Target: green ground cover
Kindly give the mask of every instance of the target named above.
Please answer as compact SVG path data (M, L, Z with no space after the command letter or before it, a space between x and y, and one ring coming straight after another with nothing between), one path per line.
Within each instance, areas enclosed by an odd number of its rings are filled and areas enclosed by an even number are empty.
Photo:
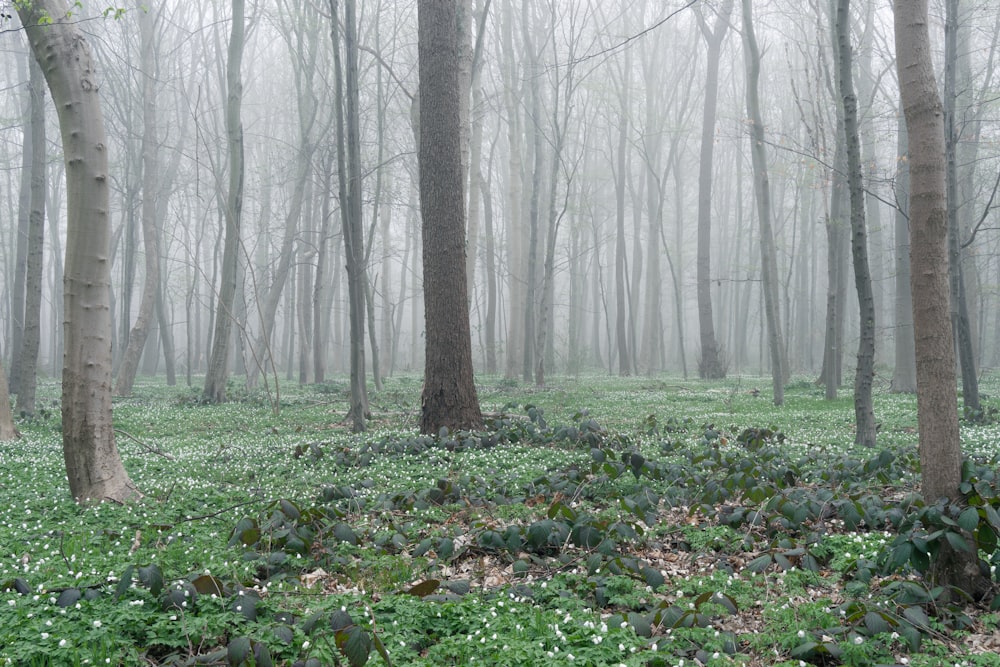
M480 398L491 425L484 434L417 435L420 380L404 376L389 379L372 401L371 431L355 437L341 420L347 409L347 382L308 387L282 386L280 398L232 390L237 400L221 406L199 405L197 391L148 380L114 408L124 463L145 497L127 505L76 506L67 495L59 431L58 386L42 386L44 412L19 424L22 440L0 446L0 665L337 664L450 665L1000 665L1000 617L988 603L947 599L920 577L928 554L942 541L977 541L984 566L995 569L1000 424L962 423L969 508L926 507L914 493L918 482L915 397L876 392L879 448L854 448L850 396L829 403L809 380L791 383L782 409L769 404L766 379L743 377L710 384L673 378L556 377L545 390L497 378L480 378ZM998 380L985 378L984 393L996 396Z

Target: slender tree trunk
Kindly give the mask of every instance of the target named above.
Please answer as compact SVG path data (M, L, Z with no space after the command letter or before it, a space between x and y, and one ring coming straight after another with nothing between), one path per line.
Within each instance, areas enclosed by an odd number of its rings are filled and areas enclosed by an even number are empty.
M344 22L345 29L344 42L345 64L341 63L337 0L330 0L335 68L335 93L337 113L337 146L340 201L347 274L350 338L350 371L351 399L348 417L355 432L365 431L368 411L364 338L365 333L366 287L361 191L359 111L356 0L346 0Z
M865 201L858 122L858 104L854 90L850 36L850 0L838 0L835 20L838 58L838 84L843 109L848 161L848 178L850 198L853 265L860 312L860 330L856 372L854 384L854 398L856 425L855 443L868 447L874 447L876 442L876 428L872 395L875 355L875 308L868 257L868 243L865 219Z
M627 326L628 310L628 301L626 292L625 194L629 163L627 156L629 149L628 134L630 106L629 83L627 79L631 73L631 65L630 50L626 50L621 85L619 92L620 108L616 155L615 183L616 203L615 277L616 338L618 357L618 370L620 375L626 376L632 373Z
M43 73L37 61L32 59L29 66L30 70L29 90L31 98L30 139L31 151L30 188L30 209L28 221L27 251L24 274L23 336L20 349L15 355L19 362L19 382L16 405L16 413L34 415L37 380L37 367L41 338L41 312L44 250L46 159L46 139L44 93L45 85Z
M227 102L225 120L229 153L229 184L224 212L225 234L218 303L215 313L215 324L208 367L203 394L204 399L212 403L224 402L226 398L226 386L236 298L239 263L239 252L245 165L241 115L242 97L242 86L240 74L245 34L244 17L244 0L232 0L232 28L228 51L227 70Z
M723 353L716 339L713 316L711 290L711 235L713 163L721 49L729 24L729 18L734 4L733 0L724 0L717 17L714 28L710 29L699 13L699 25L708 45L705 103L703 111L699 171L697 258L697 290L701 353L699 375L706 379L718 379L726 376L726 364Z
M159 176L157 122L154 81L156 77L154 55L154 29L157 15L151 10L139 12L141 40L140 75L142 79L142 107L143 131L140 150L142 158L142 195L141 224L145 257L145 272L139 310L134 324L129 334L126 349L119 367L115 390L117 396L130 396L142 353L146 346L147 338L161 280L159 259L160 255L156 230L157 198L160 192L158 180Z
M787 364L781 326L779 303L777 291L778 287L776 252L771 222L771 193L765 151L764 125L760 110L759 95L760 56L752 21L752 0L743 0L743 36L745 43L747 74L747 108L751 124L751 153L760 237L762 281L772 377L773 401L777 407L784 403L784 385Z
M25 292L27 252L31 206L31 177L34 166L32 160L34 155L32 125L34 98L32 94L38 84L35 72L30 70L29 76L29 94L25 96L23 115L29 121L24 124L23 132L21 169L19 183L16 236L15 243L15 260L11 279L9 346L8 352L10 360L9 391L17 394L20 390L21 366L21 351L24 326ZM24 61L18 57L19 79L23 80L25 74L23 65ZM29 62L29 71L33 62L37 68L38 64L29 51L26 58Z
M139 494L123 466L114 438L111 396L110 235L107 143L95 72L89 46L64 0L35 0L30 6L18 5L17 10L28 35L31 48L45 76L58 114L65 158L67 186L67 249L65 274L65 349L63 372L62 411L63 449L71 495L79 502L110 500L122 502Z
M962 395L964 410L971 415L977 414L981 409L975 356L966 295L961 246L959 216L960 203L959 199L958 168L956 162L959 138L955 120L957 91L956 86L957 48L959 24L959 0L946 0L944 89L943 98L948 228L949 264L949 274L952 326L957 346L963 391ZM968 207L972 202L963 202Z
M0 442L9 442L19 438L19 434L14 424L13 417L10 406L10 399L9 388L5 371L0 364Z
M910 163L910 203L911 263L920 269L911 273L916 351L919 441L922 495L930 503L944 497L959 502L962 460L957 405L954 340L950 321L947 238L947 197L943 113L933 69L933 56L928 29L927 0L894 0L896 58L903 108L907 123ZM975 547L968 552L956 550L944 540L934 557L930 575L932 585L955 586L977 599L990 589L991 583L980 571Z

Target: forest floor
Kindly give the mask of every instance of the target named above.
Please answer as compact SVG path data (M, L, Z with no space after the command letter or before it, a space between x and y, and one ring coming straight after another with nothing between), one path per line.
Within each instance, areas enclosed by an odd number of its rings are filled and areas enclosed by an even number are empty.
M1000 615L989 603L963 600L927 585L921 575L938 544L978 542L984 566L996 572L999 494L1000 425L990 418L962 423L969 507L927 507L918 497L915 397L889 394L884 377L874 398L880 441L874 450L854 447L852 397L825 402L821 388L802 378L790 384L783 408L771 405L768 379L743 376L712 383L673 377L627 378L591 375L553 378L545 389L495 377L479 377L479 396L490 425L483 433L418 435L420 378L395 376L371 399L372 427L362 436L348 432L346 379L305 387L282 383L280 396L232 387L230 404L202 405L197 388L167 387L156 377L138 383L133 397L115 402L116 437L127 469L145 496L131 503L78 507L69 499L61 450L57 384L44 383L39 416L19 423L22 440L0 445L0 665L344 664L541 666L558 665L1000 665ZM983 394L997 397L1000 379L985 378Z

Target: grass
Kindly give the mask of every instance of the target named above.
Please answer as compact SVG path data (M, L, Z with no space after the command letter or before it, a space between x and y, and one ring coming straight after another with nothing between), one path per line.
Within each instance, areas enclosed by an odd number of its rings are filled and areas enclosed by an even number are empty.
M903 584L920 587L919 568L884 564L898 541L885 513L917 486L915 397L876 392L880 452L854 448L850 396L824 402L821 390L805 379L790 384L782 409L769 404L766 379L744 377L711 384L672 378L558 377L544 390L498 378L479 378L482 408L493 417L492 440L459 433L439 440L416 434L420 380L406 376L387 379L384 391L372 397L373 423L368 433L354 437L342 420L347 408L346 382L282 387L280 406L233 386L235 401L219 406L199 405L196 391L148 380L138 383L133 397L115 402L115 423L125 466L145 497L130 504L77 507L68 496L60 447L58 385L42 385L43 416L19 424L23 439L0 447L0 665L165 664L379 664L383 650L394 665L658 665L941 664L1000 665L996 652L997 615L974 605L949 606L900 594ZM998 458L1000 425L962 424L965 452L987 467ZM996 394L998 379L985 378L983 392Z

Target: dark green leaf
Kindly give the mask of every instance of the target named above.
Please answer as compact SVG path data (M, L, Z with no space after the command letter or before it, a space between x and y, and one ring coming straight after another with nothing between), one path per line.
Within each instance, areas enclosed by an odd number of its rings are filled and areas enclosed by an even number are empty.
M336 538L342 542L346 542L354 546L357 546L359 542L357 535L351 527L345 523L341 522L334 525L333 533Z
M58 607L65 608L71 606L81 599L82 595L81 591L77 588L69 588L62 591L58 597L56 603Z
M163 588L164 581L162 572L159 566L155 563L147 566L140 566L138 569L138 577L141 583L148 588L151 593L155 596L159 595Z
M976 507L968 507L963 510L958 519L958 523L961 528L971 533L975 530L979 522L979 513Z
M412 595L418 597L424 597L436 591L439 587L441 583L439 580L433 579L429 579L414 585L405 591L405 594Z
M372 642L368 633L356 625L335 633L336 644L347 659L350 667L362 667L367 663L372 647Z
M752 572L761 573L765 571L772 563L772 556L769 554L765 554L758 557L747 563L746 568L747 569Z
M652 567L642 567L641 572L646 582L654 591L656 590L665 583L665 579L660 571Z
M339 632L343 630L354 626L354 622L349 613L343 610L336 610L331 614L329 623L332 631Z
M133 579L134 566L130 564L125 569L116 586L114 596L117 601L119 599L130 589Z
M960 534L953 531L949 530L944 533L947 540L953 548L959 551L971 552L972 548L966 538Z
M227 648L226 660L230 666L234 667L245 664L251 655L251 643L249 637L239 637L231 640Z
M224 585L219 579L211 575L201 575L190 582L199 594L210 595L214 595L220 597L224 597Z
M442 587L457 595L465 595L469 593L471 589L471 585L468 580L460 579L442 582Z

